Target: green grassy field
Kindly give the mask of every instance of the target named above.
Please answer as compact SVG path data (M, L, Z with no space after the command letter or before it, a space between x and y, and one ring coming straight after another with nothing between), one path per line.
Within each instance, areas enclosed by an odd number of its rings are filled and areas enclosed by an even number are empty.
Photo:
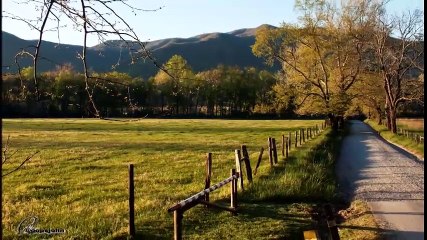
M22 219L36 215L39 219L38 228L61 228L66 230L65 234L55 236L55 239L126 239L128 224L127 180L129 163L135 163L135 220L137 236L147 239L171 239L173 235L173 216L166 211L169 207L193 194L203 190L204 184L206 153L211 152L213 156L213 170L212 183L216 183L228 177L234 165L234 151L242 144L247 144L253 169L261 147L267 148L267 139L270 135L279 141L281 135L300 128L311 127L323 122L319 120L261 120L257 121L227 120L145 120L130 122L82 119L5 119L3 123L3 146L10 135L10 153L19 150L3 167L5 172L17 166L27 155L39 150L37 155L21 169L3 179L3 234L5 239L23 239L17 235L17 227ZM314 226L309 214L313 204L334 199L336 193L333 171L333 157L324 141L331 134L328 130L297 149L293 148L290 156L286 161L279 155L279 165L271 170L266 152L253 184L239 195L240 214L233 216L227 212L197 206L184 213L184 239L301 239L303 229L310 229ZM229 185L211 194L211 200L226 204L229 202ZM317 151L310 150L317 146ZM36 239L41 236L31 235Z

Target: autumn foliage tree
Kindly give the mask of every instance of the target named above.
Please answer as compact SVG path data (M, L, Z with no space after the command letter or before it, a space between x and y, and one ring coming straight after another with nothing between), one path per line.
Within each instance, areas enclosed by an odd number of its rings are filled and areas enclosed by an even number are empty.
M349 94L349 90L355 82L360 81L360 74L364 68L363 56L365 52L369 35L363 31L371 23L370 14L363 10L365 6L361 2L345 1L341 8L337 8L327 1L297 1L296 6L302 13L298 25L284 24L279 29L263 28L257 32L256 41L252 49L256 56L264 57L269 65L277 61L282 65L286 80L279 83L285 85L280 89L288 89L293 92L287 94L294 97L296 106L299 113L326 114L333 120L337 116L343 116L353 97Z
M356 83L352 90L351 90L355 97L352 102L352 107L361 109L363 113L370 118L376 119L378 124L382 124L385 117L385 93L382 86L383 86L381 76L378 70L374 72L366 72L362 74L363 81L360 81Z

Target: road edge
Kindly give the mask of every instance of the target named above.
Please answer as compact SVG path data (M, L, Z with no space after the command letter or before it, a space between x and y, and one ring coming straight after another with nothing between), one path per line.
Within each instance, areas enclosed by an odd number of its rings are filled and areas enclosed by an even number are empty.
M378 136L382 139L389 143L390 144L403 150L412 155L412 157L416 160L421 162L424 163L424 157L423 157L418 154L417 154L409 149L406 148L402 146L397 143L391 141L387 139L380 135L378 131L373 128L370 124L364 121L361 121L366 124L375 132L377 132Z

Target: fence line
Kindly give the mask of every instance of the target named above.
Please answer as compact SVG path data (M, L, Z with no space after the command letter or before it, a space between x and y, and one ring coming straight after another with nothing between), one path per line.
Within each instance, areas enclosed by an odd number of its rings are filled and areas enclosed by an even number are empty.
M174 239L182 239L182 227L183 213L198 204L203 204L207 206L229 211L233 214L237 214L237 190L238 186L242 191L244 190L243 173L241 162L244 162L246 170L246 176L249 183L252 183L252 171L250 164L249 154L246 145L241 145L241 149L235 149L235 160L236 168L231 170L231 176L220 182L210 187L212 172L212 154L208 152L206 160L206 166L205 189L179 202L168 209L168 213L173 212L174 224ZM134 167L132 163L129 166L129 234L131 239L135 239L134 210ZM300 143L299 146L318 135L330 124L326 121L319 127L316 123L316 126L295 131L295 150L298 146L298 138ZM224 186L231 182L230 193L230 207L226 207L209 202L209 194L214 191ZM275 138L269 136L268 140L269 160L271 168L278 163L277 147ZM281 149L282 155L286 160L289 156L291 148L292 140L292 132L288 132L288 137L282 134ZM254 170L253 174L255 176L262 160L264 149L265 148L261 147L256 166Z
M424 144L424 136L422 136L413 131L409 131L408 129L398 128L396 133L397 135L401 135L414 141L418 144Z

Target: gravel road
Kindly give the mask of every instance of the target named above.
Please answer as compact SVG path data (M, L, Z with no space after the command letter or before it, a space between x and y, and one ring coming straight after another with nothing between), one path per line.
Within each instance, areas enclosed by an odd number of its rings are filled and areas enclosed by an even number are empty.
M389 143L377 135L377 133L369 126L363 122L353 120L351 124L350 134L344 138L340 156L337 164L336 171L341 190L349 200L354 199L362 199L368 202L371 209L381 228L385 230L386 239L404 239L413 240L424 239L424 162L418 159L407 152Z

